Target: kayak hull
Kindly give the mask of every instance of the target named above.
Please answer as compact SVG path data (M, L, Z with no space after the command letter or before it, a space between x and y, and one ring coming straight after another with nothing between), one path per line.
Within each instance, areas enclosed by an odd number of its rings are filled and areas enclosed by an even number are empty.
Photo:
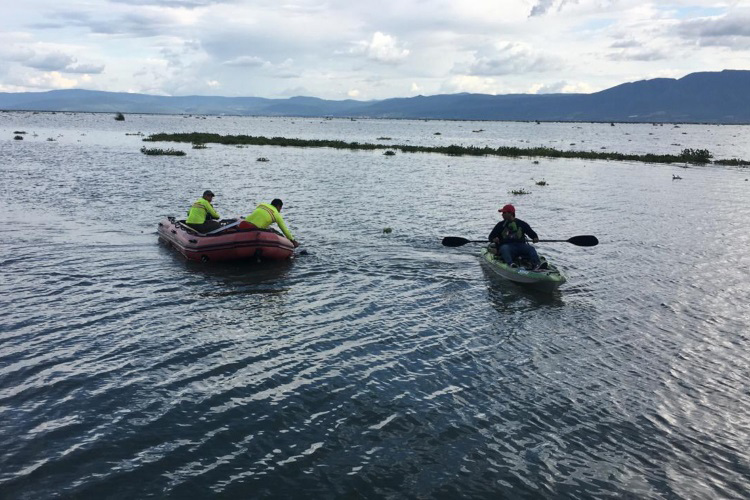
M216 234L207 235L198 232L173 217L167 217L158 224L159 241L175 249L188 260L207 262L212 261L223 261L243 259L268 260L282 260L289 259L294 254L294 247L291 241L271 230L243 230L236 226Z
M534 271L521 267L514 268L508 265L503 260L499 259L486 248L481 250L481 256L485 264L496 274L509 281L519 284L537 289L551 291L555 290L561 285L567 281L566 277L554 266L547 262L549 268L545 270ZM539 256L542 262L546 262L546 258Z

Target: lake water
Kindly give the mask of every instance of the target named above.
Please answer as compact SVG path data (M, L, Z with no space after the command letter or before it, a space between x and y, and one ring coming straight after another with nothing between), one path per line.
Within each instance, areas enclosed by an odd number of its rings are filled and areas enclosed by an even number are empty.
M489 158L299 148L218 146L193 151L188 144L145 143L149 147L177 147L187 157L143 156L141 132L207 132L326 139L389 144L502 145L642 153L678 153L685 148L708 149L717 158L750 158L750 126L460 122L127 115L124 123L102 114L0 113L0 149L4 222L0 230L0 498L116 498L747 498L750 494L750 362L748 340L750 329L750 169L573 160ZM156 224L166 215L182 215L205 188L214 190L216 210L225 217L247 214L257 203L282 197L286 220L306 251L284 263L193 264L157 243ZM564 243L539 243L536 248L565 272L569 281L555 294L539 294L501 280L480 264L478 244L448 249L439 243L444 235L483 239L499 219L498 208L510 201L543 239L565 239L578 234L596 234L601 245L587 249Z

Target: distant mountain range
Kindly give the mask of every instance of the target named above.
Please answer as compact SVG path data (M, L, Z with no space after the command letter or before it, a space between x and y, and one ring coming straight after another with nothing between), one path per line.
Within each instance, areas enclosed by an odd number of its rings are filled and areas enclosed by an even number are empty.
M750 120L750 70L725 70L720 72L703 72L690 74L680 79L661 78L622 84L603 91L589 94L522 94L494 95L462 93L367 101L346 100L338 101L307 97L294 97L286 99L272 99L252 97L227 97L193 96L176 97L83 90L58 90L46 92L0 93L0 110L106 112L176 114L240 115L320 117L357 117L411 119L542 121L658 122L749 124Z

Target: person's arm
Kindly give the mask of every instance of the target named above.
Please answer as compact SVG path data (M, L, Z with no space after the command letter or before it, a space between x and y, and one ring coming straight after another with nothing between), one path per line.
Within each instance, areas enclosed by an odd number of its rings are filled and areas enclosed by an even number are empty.
M220 219L220 217L216 210L213 207L208 201L204 199L202 204L206 209L208 215L210 215L210 218L216 219Z
M287 227L283 218L280 213L276 213L275 216L277 224L283 233L286 238L293 242L295 241L293 236Z
M538 237L537 233L531 228L529 224L524 221L521 225L522 231L523 229L524 234L531 238L534 243L537 243L539 238Z
M488 240L488 241L492 242L497 238L499 241L502 232L503 226L504 225L502 221L498 223L497 223L489 235Z

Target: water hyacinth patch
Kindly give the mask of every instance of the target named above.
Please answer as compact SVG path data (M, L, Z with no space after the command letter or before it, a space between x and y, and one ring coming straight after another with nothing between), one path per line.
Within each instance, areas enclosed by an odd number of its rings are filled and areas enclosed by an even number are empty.
M157 133L143 139L144 141L161 142L214 143L237 146L243 145L300 147L324 147L336 149L363 150L385 149L398 150L404 153L434 153L452 156L493 156L517 158L522 157L573 158L596 160L629 161L638 161L646 163L686 163L702 164L711 163L712 154L706 149L685 149L679 155L671 154L625 154L617 152L561 150L543 146L527 148L508 146L493 147L461 146L457 145L439 146L387 145L332 140L305 139L240 135L226 135L192 132L194 133Z
M158 155L177 156L185 156L186 154L184 151L172 149L163 149L155 148L149 149L143 146L140 151L140 152L144 154L154 156Z

